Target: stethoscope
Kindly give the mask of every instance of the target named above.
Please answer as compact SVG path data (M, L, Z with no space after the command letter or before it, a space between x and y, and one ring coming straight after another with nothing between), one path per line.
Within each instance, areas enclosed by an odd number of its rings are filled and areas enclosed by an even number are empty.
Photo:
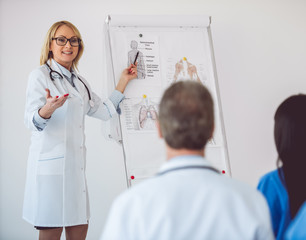
M46 63L46 65L50 71L49 76L50 74L50 78L53 82L54 81L54 77L58 76L59 77L61 78L59 79L63 79L63 76L58 72L54 70L50 67L48 63ZM86 89L88 94L89 100L89 105L92 107L94 107L94 102L92 100L91 95L89 89L81 78L78 75L78 79L82 82Z
M157 176L158 176L166 174L170 172L175 171L189 169L201 169L208 170L218 173L219 173L221 172L216 169L212 167L208 166L183 166L185 167L180 167L174 168L157 173L156 177Z

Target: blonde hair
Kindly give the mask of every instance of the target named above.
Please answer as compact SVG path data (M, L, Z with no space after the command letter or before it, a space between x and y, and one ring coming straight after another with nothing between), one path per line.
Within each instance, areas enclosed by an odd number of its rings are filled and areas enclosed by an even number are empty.
M55 36L57 29L63 25L65 25L71 28L79 39L81 39L81 35L78 29L71 23L67 21L60 21L53 24L48 31L46 36L44 42L41 52L40 59L40 65L44 65L49 59L53 58L53 54L50 50L50 48L52 40ZM84 50L84 46L83 41L81 41L79 46L78 53L75 59L73 60L72 67L76 69L79 61L82 55Z

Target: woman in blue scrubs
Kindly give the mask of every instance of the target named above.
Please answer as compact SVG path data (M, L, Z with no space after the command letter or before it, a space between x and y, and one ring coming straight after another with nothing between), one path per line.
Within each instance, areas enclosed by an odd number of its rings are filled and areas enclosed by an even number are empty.
M258 189L263 193L267 200L270 210L273 228L276 239L283 239L285 232L291 221L296 216L298 211L306 199L306 189L303 187L306 181L306 176L305 172L306 168L306 95L301 94L288 97L278 108L275 114L274 120L275 120L274 134L275 142L278 154L277 165L277 169L263 176L259 182Z
M306 202L305 202L292 222L288 228L285 235L285 240L305 240L306 238L306 226L305 228L306 222Z

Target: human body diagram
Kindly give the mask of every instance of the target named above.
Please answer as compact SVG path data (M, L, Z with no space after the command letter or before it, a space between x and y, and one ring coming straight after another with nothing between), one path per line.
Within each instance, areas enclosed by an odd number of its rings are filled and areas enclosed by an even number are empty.
M134 64L135 59L138 52L137 61L136 59L137 65L137 78L140 79L145 79L146 75L146 72L144 60L143 53L136 48L138 48L138 44L137 41L133 40L132 39L130 46L132 50L131 49L128 53L128 64L126 65L130 66L130 64Z

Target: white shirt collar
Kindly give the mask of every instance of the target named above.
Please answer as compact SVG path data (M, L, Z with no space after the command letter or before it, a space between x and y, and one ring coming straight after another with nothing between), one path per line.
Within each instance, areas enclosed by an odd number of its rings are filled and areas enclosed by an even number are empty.
M201 156L197 155L183 155L181 156L175 157L169 160L161 166L161 167L158 172L161 173L167 171L171 169L184 167L188 166L213 167L211 168L215 167L205 158Z
M75 72L73 68L71 68L71 71L70 71L64 67L60 64L58 63L53 59L52 59L58 67L63 75L64 75L70 79L72 76L73 74L76 78L77 77Z

